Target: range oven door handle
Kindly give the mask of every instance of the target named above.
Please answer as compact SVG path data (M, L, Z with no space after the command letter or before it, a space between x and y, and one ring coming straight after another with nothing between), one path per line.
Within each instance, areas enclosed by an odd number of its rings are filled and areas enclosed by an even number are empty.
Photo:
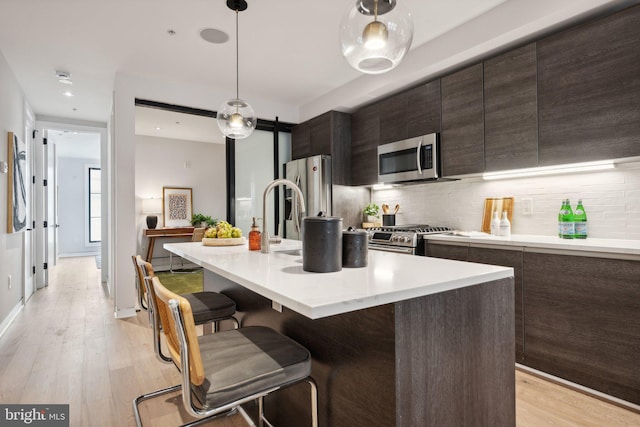
M380 245L369 243L368 248L371 250L375 250L389 252L404 254L415 255L415 248L409 247L403 247L387 245Z
M422 175L423 174L422 170L421 159L421 151L423 140L422 138L418 141L416 155L416 160L417 170L420 175Z

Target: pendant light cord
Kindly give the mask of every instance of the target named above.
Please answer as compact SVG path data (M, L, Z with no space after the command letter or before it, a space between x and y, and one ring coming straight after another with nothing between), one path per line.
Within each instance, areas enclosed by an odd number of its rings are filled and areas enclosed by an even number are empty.
M239 12L236 8L236 99L240 99L239 96L239 42L238 33L239 35L238 26L238 16Z

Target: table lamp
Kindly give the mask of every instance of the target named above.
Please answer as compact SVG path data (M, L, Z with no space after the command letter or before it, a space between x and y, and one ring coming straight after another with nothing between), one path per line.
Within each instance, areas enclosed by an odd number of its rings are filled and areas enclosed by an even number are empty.
M157 225L158 219L157 214L162 213L162 200L159 198L150 198L142 200L142 213L147 214L146 221L148 229L155 229Z

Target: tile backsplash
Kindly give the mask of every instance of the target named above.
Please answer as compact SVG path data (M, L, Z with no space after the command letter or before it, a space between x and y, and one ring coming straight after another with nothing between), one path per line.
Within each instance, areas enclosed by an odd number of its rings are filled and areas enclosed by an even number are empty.
M640 162L617 164L613 170L586 173L491 181L485 181L480 178L467 178L459 181L439 182L401 186L390 189L371 192L372 201L380 205L385 202L390 205L401 204L396 219L397 224L420 223L434 225L444 225L467 231L480 230L482 221L485 198L514 196L515 200L512 229L513 234L557 235L557 217L563 198L570 198L573 209L581 198L587 214L590 237L640 240ZM524 215L522 202L524 198L532 200L532 215Z

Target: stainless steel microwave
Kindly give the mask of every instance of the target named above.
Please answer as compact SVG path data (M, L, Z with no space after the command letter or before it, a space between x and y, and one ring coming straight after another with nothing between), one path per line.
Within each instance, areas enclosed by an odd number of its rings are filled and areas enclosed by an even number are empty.
M423 180L436 179L440 177L439 164L439 134L434 133L395 142L381 145L377 147L378 159L378 182L383 183L388 183Z

